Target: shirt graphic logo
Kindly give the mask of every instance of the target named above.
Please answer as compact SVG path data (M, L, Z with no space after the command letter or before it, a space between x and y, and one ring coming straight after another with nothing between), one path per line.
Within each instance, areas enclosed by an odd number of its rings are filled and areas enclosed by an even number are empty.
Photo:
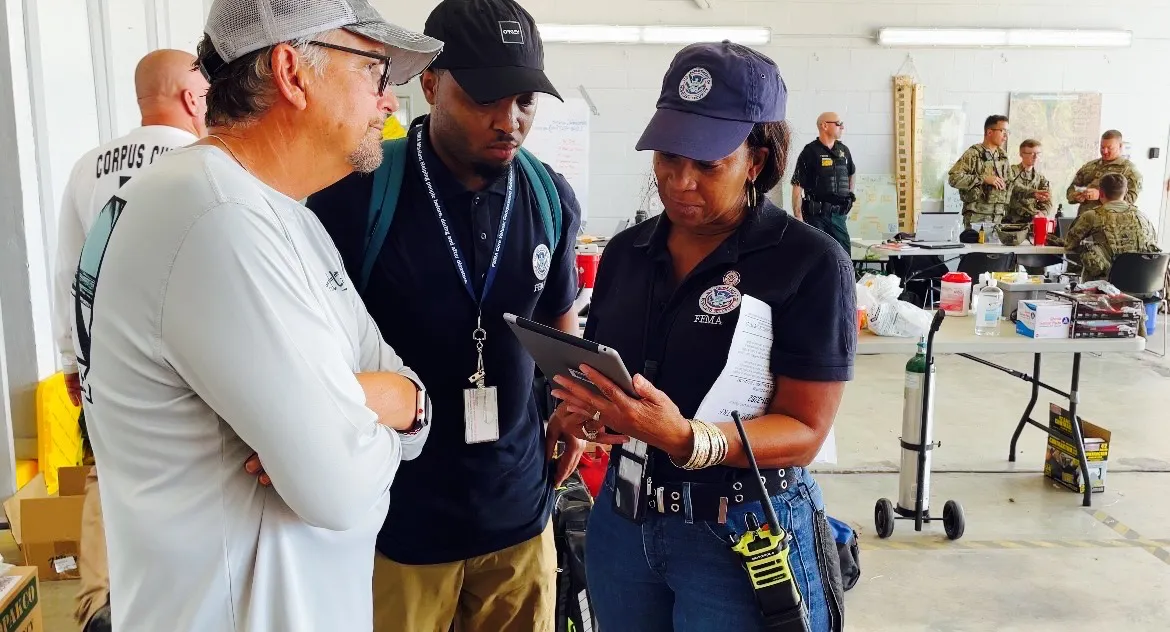
M78 348L77 361L81 380L83 384L83 397L92 404L92 396L87 380L92 364L90 355L93 317L93 309L101 267L109 240L126 202L116 197L112 197L99 213L83 245L73 287L74 295L74 326Z
M548 247L544 244L539 244L534 251L532 259L533 270L538 280L543 281L547 278L551 267L551 253Z
M502 42L506 44L524 44L523 34L520 23L516 21L500 21L499 24Z
M726 273L723 278L723 285L733 286L733 287L738 285L741 279L741 275L736 271L733 270Z
M713 78L709 71L700 67L696 67L687 72L680 84L679 91L679 95L684 101L695 102L702 100L711 92L713 85Z
M730 285L716 285L704 291L699 300L700 308L704 313L714 316L720 316L734 311L741 303L742 295L739 290Z
M326 283L326 288L333 291L347 291L348 289L344 276L342 275L340 271L329 271L329 278Z

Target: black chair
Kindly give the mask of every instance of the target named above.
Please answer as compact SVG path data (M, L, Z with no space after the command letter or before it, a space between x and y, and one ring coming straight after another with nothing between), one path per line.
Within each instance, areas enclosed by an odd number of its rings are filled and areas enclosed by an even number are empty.
M1016 265L1023 266L1029 275L1036 275L1043 274L1046 268L1059 264L1063 261L1063 256L1052 254L1017 254L1015 261Z
M964 254L959 260L957 271L966 273L976 282L981 274L991 272L1010 272L1016 270L1015 257L1012 253L976 253Z
M1115 257L1107 280L1124 293L1142 299L1144 303L1158 303L1166 306L1166 280L1167 270L1170 265L1170 253L1123 253ZM1165 357L1167 345L1167 334L1170 334L1170 312L1163 319L1164 323L1162 353L1158 354L1146 349L1155 355Z

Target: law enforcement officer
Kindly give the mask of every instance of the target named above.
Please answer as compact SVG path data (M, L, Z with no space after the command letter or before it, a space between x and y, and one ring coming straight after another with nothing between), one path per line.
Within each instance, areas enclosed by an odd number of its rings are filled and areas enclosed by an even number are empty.
M1122 155L1123 138L1121 132L1114 130L1108 130L1103 134L1100 145L1100 158L1092 160L1079 169L1067 190L1067 199L1070 204L1079 204L1078 213L1082 213L1102 206L1100 195L1100 180L1105 174L1114 173L1121 175L1127 182L1127 191L1124 195L1124 201L1133 204L1137 201L1142 185L1142 176L1134 164Z
M857 334L851 261L832 239L778 209L765 196L782 178L788 150L785 85L771 59L745 47L726 43L690 45L676 55L664 79L657 109L636 148L654 151L653 168L664 213L614 237L603 253L585 336L618 350L634 379L638 400L625 395L612 381L588 367L580 368L605 397L564 376L555 377L563 407L590 418L577 429L583 437L629 437L615 453L588 526L586 567L600 628L612 632L675 630L742 632L763 629L763 620L749 577L727 543L744 535L746 513L763 514L758 490L729 412L699 412L731 352L734 335L747 326L766 333L759 370L774 379L774 388L744 396L757 398L759 415L745 424L782 526L791 536L790 567L806 606L809 631L841 630L843 612L836 553L824 521L822 492L807 471L832 425L847 380L851 379ZM650 459L644 476L628 476L629 470L641 471L639 452Z
M1021 143L1019 150L1021 162L1011 167L1010 180L1012 187L1011 201L1004 219L1005 224L1027 224L1037 215L1046 216L1051 211L1050 181L1038 171L1037 165L1042 149L1040 141L1033 139L1027 139Z
M205 124L207 80L194 68L195 56L183 51L166 49L150 52L139 61L134 74L136 94L141 117L141 126L88 152L77 161L67 183L58 220L58 240L54 292L54 327L67 389L73 405L81 405L81 388L73 337L74 302L72 289L83 244L100 211L114 193L157 159L172 150L192 143L205 133ZM75 617L85 632L110 631L109 584L105 538L96 468L91 468L86 481L79 562L80 587Z
M855 199L853 189L856 167L849 150L840 140L845 124L837 113L827 112L820 115L817 120L818 138L805 146L797 160L791 183L793 210L797 218L825 232L835 239L847 252L851 251L846 219Z
M533 397L534 362L502 319L505 312L529 317L577 336L575 242L581 210L566 179L550 172L552 192L528 174L518 153L538 112L538 98L560 98L543 71L543 46L532 16L513 0L445 0L431 12L423 32L447 44L421 82L431 112L407 134L401 189L383 245L367 254L368 221L374 184L387 168L372 177L351 176L308 200L336 243L348 272L362 285L363 267L370 261L368 283L360 288L369 310L388 340L429 387L435 406L433 428L426 451L399 471L392 504L378 539L374 576L375 632L449 630L476 632L552 632L556 560L550 521L553 485L564 479L579 459L585 442L558 430L565 414L555 415L546 434ZM550 241L536 197L541 191L560 198L560 234ZM492 402L478 404L490 421L476 426L464 403L481 392L497 394ZM549 451L559 438L569 445L555 472L549 466ZM468 380L473 373L483 378L484 390Z
M963 220L967 228L979 223L999 223L1005 214L1011 198L1011 181L1008 157L1004 149L1009 135L1009 118L1002 115L991 115L984 122L984 141L967 149L949 171L948 184L959 191L963 206Z
M1154 227L1145 215L1133 204L1126 201L1128 184L1120 173L1109 173L1101 177L1098 183L1101 205L1088 211L1081 212L1066 235L1058 243L1063 242L1070 259L1079 260L1082 267L1082 280L1087 281L1107 278L1115 257L1124 253L1151 253L1160 251Z

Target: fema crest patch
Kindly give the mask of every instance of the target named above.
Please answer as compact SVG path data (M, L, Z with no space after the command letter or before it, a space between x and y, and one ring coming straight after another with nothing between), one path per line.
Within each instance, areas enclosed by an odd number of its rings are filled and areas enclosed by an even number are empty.
M693 102L700 101L708 95L712 89L713 85L713 79L711 73L704 68L696 67L687 72L684 76L679 88L679 97L686 101Z
M534 251L532 259L533 271L538 280L543 281L547 278L551 267L551 253L547 245L543 244L539 244Z
M741 304L742 294L738 289L730 285L723 284L711 287L702 293L699 300L700 309L707 314L714 315L723 315L734 311Z
M740 274L736 271L733 270L726 273L723 278L723 284L730 286L737 286L741 279Z

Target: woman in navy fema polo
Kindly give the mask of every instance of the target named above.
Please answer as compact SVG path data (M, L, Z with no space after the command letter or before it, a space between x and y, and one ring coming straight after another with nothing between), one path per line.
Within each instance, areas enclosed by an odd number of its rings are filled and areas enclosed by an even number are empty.
M634 398L588 366L581 369L605 396L598 396L576 381L558 375L555 395L582 420L580 438L619 445L588 525L587 574L600 628L608 632L801 630L767 626L764 609L777 620L792 618L785 599L764 590L762 609L740 555L731 548L744 537L749 512L765 525L760 492L730 413L735 409L747 418L746 431L783 530L788 534L788 560L803 604L794 612L810 632L842 629L843 601L836 549L825 520L822 492L805 467L815 459L834 421L846 381L851 380L857 333L853 267L832 238L790 217L765 197L782 179L789 153L785 85L773 60L744 46L727 43L690 45L676 55L665 77L655 114L636 147L653 151L653 171L665 212L617 235L603 251L585 337L618 350L633 378Z

